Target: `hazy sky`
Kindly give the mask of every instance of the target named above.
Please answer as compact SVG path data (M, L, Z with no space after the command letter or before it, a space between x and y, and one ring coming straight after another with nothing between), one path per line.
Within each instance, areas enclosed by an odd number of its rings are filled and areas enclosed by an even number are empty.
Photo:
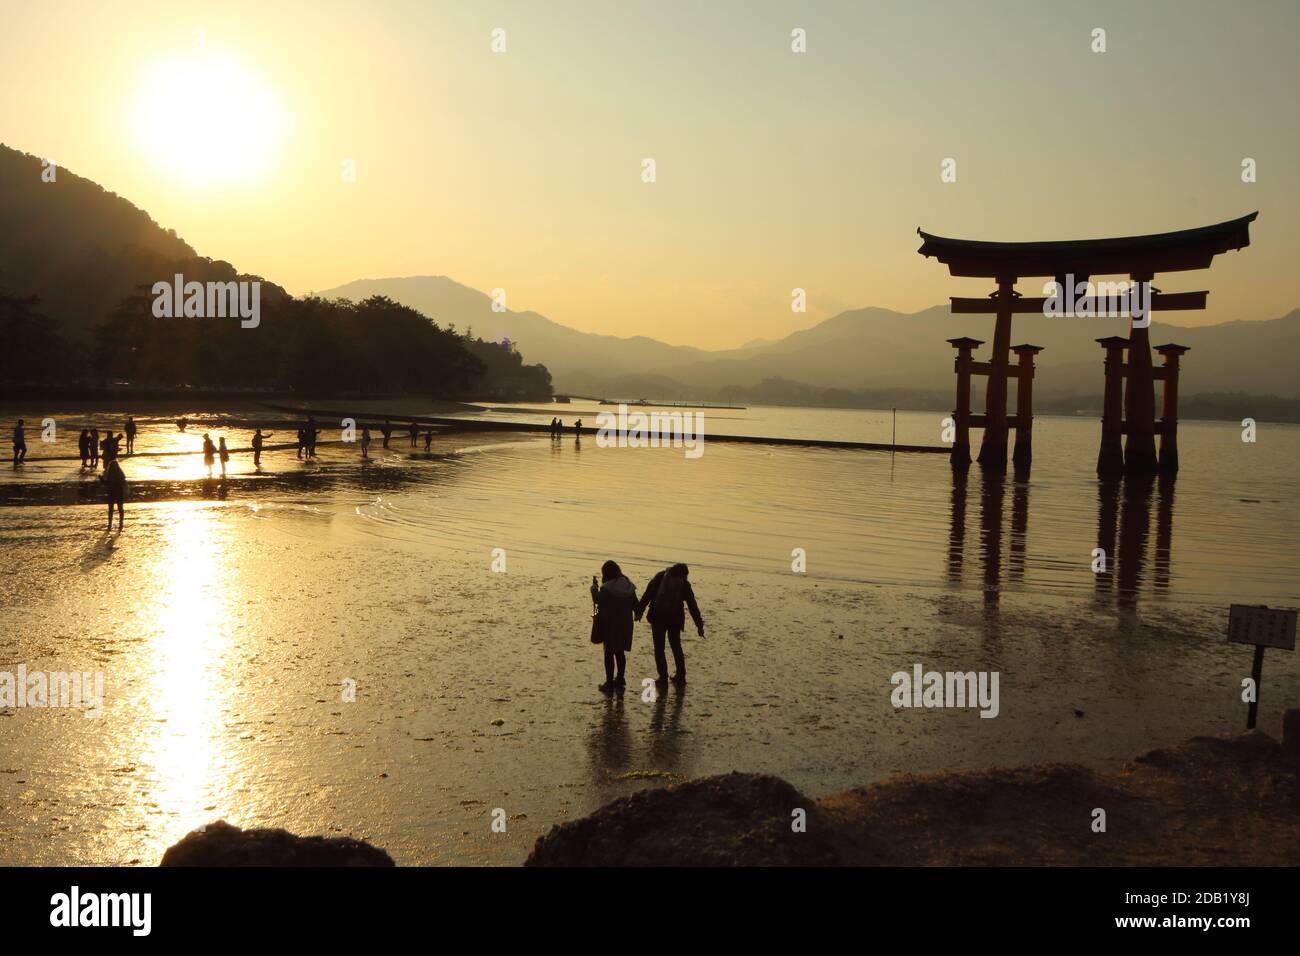
M1042 239L1121 235L1195 227L1261 209L1249 249L1220 257L1212 270L1157 280L1163 291L1210 288L1210 312L1171 317L1181 323L1277 317L1300 305L1297 93L1300 89L1300 2L777 2L445 3L422 0L102 3L0 0L0 140L81 174L130 199L199 250L302 293L369 277L441 273L482 290L505 288L509 304L591 332L638 334L712 349L785 334L849 307L877 305L909 312L988 288L918 256L915 228L967 238ZM791 312L791 288L807 289L808 313ZM1242 158L1257 160L1258 182L1242 183ZM940 182L941 161L956 159L957 182ZM792 29L806 30L807 53L791 52ZM1106 29L1106 53L1091 52L1093 28ZM642 182L642 159L655 159L657 182ZM492 32L504 28L506 52L492 53ZM355 159L356 182L343 182L342 162Z

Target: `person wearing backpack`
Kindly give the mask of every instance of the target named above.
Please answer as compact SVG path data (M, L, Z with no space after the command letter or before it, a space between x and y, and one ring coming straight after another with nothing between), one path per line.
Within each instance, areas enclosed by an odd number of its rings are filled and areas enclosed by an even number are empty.
M681 633L685 624L684 606L689 610L699 636L704 638L704 624L688 576L689 570L686 564L678 563L656 574L647 587L637 607L636 619L640 620L648 606L653 639L655 660L658 674L657 685L662 688L669 682L665 652L665 637L671 646L676 670L671 679L673 684L686 684L686 667L681 642Z

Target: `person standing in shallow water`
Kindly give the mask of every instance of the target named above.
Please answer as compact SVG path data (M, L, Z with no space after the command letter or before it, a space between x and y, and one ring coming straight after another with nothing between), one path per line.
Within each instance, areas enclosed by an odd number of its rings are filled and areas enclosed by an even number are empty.
M640 620L648 605L658 677L656 683L660 687L666 686L669 680L664 646L666 637L672 651L677 672L670 678L674 684L686 684L686 667L680 637L685 623L684 605L688 608L700 638L704 638L704 624L688 576L689 570L686 564L678 563L658 573L650 582L641 598L636 610L636 619Z
M128 417L125 424L126 453L128 456L134 454L134 444L137 431L137 426L132 415Z
M230 454L226 442L225 437L222 435L219 439L218 451L220 464L221 475L223 479L226 477L226 465L229 460Z
M209 480L212 476L212 469L215 459L215 455L216 449L210 438L208 432L203 435L203 450L204 462L207 468Z
M99 462L99 455L100 443L99 432L97 428L91 428L88 441L88 448L90 456L90 467L97 470Z
M252 438L252 445L255 468L260 468L260 460L264 439L274 433L263 433L259 427Z
M118 512L118 530L121 531L124 521L124 503L127 487L127 481L120 465L115 458L106 463L105 473L99 479L104 482L107 489L108 511L108 525L107 530L111 532L113 523L113 510L115 505Z
M606 694L625 689L626 653L631 647L636 612L638 604L635 586L623 573L616 562L608 559L602 566L600 583L593 577L590 594L598 612L593 625L604 651L605 682L597 688Z
M362 458L368 458L368 452L371 442L370 430L368 426L364 426L362 430L362 434L360 442L360 446Z
M25 439L24 420L19 418L13 431L13 464L16 467L24 462L27 452L27 445Z
M83 429L79 435L78 445L82 469L86 468L90 454L89 445L90 439L89 430Z
M382 446L383 448L388 449L392 431L391 423L389 419L385 419L381 432L383 437Z

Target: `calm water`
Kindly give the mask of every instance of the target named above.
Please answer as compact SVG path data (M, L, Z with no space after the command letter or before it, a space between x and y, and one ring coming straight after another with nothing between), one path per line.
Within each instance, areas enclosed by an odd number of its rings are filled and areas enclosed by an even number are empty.
M0 709L0 863L154 863L168 844L207 820L361 836L388 848L401 863L519 862L546 828L639 787L735 769L780 773L814 796L904 771L1069 758L1104 767L1150 747L1245 725L1238 691L1251 651L1223 643L1228 602L1297 604L1296 513L1300 428L1263 423L1253 445L1230 423L1184 423L1179 434L1184 469L1175 484L1099 485L1092 474L1099 428L1095 420L1042 417L1035 426L1036 460L1031 480L953 478L943 456L708 443L694 461L675 449L599 449L593 439L461 434L436 437L428 457L399 438L364 464L353 446L324 447L316 463L268 451L260 474L238 453L225 480L208 480L200 456L137 457L124 463L132 485L124 533L106 535L99 486L73 462L37 462L0 474L0 670L100 670L106 679L103 717L32 707ZM616 557L639 588L668 561L688 561L708 626L707 640L687 640L692 684L651 702L634 692L653 671L648 630L638 629L623 700L600 696L601 663L588 642L590 577L605 557ZM889 441L891 412L759 408L706 411L706 432ZM1001 672L1001 716L983 721L974 711L892 710L889 675L913 667ZM1276 734L1282 707L1300 702L1300 670L1292 653L1267 652L1260 726ZM58 415L59 442L43 445L27 408L3 410L4 435L23 413L32 457L73 454L82 414ZM136 451L197 451L205 422L181 436L169 420L144 420ZM937 445L940 414L898 412L899 442ZM543 409L595 426L598 406ZM213 420L210 431L244 447L250 431ZM508 833L490 832L492 809L507 811ZM1107 573L1090 570L1096 547L1107 550ZM806 552L807 573L791 572L793 549ZM485 416L537 420L526 408ZM342 701L343 681L356 681L356 702ZM504 550L506 571L492 571L494 549ZM101 428L123 419L96 413Z

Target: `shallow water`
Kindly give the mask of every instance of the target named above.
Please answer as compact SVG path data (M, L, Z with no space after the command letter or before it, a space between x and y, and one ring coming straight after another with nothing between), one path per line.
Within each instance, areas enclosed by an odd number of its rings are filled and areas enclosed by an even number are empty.
M1099 485L1092 474L1099 428L1094 419L1039 418L1031 479L954 480L943 456L709 443L698 460L677 449L600 448L595 441L491 433L438 435L428 456L401 438L363 464L354 446L323 446L318 462L300 463L291 450L266 453L261 474L237 453L225 481L208 479L199 455L130 458L126 530L106 535L99 486L72 461L37 462L0 474L0 670L100 670L106 683L103 716L17 706L0 710L0 863L152 863L184 832L209 820L360 836L389 849L400 863L519 863L544 830L636 788L734 769L780 773L813 797L903 771L1069 759L1105 767L1150 747L1245 725L1239 681L1249 673L1251 649L1224 643L1228 603L1297 604L1296 510L1300 428L1262 423L1254 445L1231 422L1181 425L1183 471L1175 484ZM600 656L590 644L588 582L606 556L616 558L639 588L668 561L688 561L707 624L707 639L687 638L691 684L648 702L638 691L653 671L648 627L638 627L623 699L602 697ZM706 432L889 441L891 412L706 409ZM918 663L933 670L998 670L1000 716L982 720L975 710L892 709L890 675ZM1260 726L1276 734L1282 708L1300 703L1300 665L1280 649L1266 654ZM200 420L181 436L169 420L145 419L137 451L196 450L205 426L244 447L249 430ZM9 409L0 423L7 435L15 413L27 415L32 457L73 454L81 415L58 415L59 441L44 445L27 409ZM937 444L940 414L898 412L898 441ZM598 407L555 409L595 426ZM1107 549L1108 573L1091 572L1095 547ZM791 572L793 549L806 551L807 573ZM496 807L509 819L505 834L490 830ZM356 702L342 701L343 681L356 680ZM493 549L505 549L506 571L493 572Z

